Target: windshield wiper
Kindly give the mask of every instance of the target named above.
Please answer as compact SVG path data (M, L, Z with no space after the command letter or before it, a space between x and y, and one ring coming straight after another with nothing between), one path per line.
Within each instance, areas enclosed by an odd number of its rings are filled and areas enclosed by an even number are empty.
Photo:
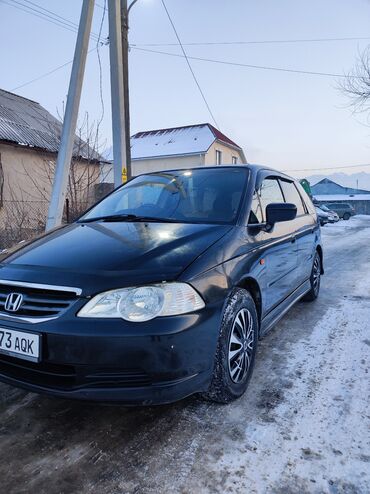
M159 218L147 216L143 216L132 214L116 214L112 215L108 215L83 219L82 217L78 222L88 223L101 221L106 222L118 222L122 221L122 222L126 221L139 222L155 222L162 223L160 222L173 223L177 223L181 221L175 219L167 218Z

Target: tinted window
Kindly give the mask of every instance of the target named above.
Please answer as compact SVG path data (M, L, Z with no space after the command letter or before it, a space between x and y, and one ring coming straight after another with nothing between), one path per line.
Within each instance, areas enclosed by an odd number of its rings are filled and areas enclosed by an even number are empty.
M277 179L271 178L266 178L262 183L259 192L260 199L263 213L265 214L266 206L271 203L280 203L285 202Z
M297 216L305 214L305 211L301 197L298 192L293 182L290 182L282 180L280 182L283 192L285 198L285 202L295 204L297 208Z
M157 218L164 218L187 222L214 223L229 223L235 220L246 185L248 174L248 169L228 168L183 170L156 173L138 176L110 195L85 215L83 219L94 218L102 216L121 214L132 214Z

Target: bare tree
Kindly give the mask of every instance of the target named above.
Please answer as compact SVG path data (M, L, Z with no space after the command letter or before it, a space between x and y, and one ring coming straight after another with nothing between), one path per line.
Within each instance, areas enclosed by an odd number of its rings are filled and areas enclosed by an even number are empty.
M38 201L32 201L26 200L18 193L14 196L14 190L10 189L8 197L10 198L5 201L1 212L0 249L8 248L19 242L29 240L42 233L45 228L45 222L42 205L45 204Z
M21 169L16 176L9 177L4 181L0 165L0 198L5 194L3 207L0 212L0 248L9 247L22 240L28 240L43 232L45 228L45 224L56 165L56 158L51 154L45 152L43 159L28 160L21 163ZM97 200L99 185L104 178L101 163L101 152L102 146L99 135L99 126L94 124L90 126L87 114L77 132L74 151L68 179L67 198L64 216L64 221L72 221L82 213ZM52 132L55 136L55 128ZM1 193L4 187L4 194Z
M103 146L100 139L98 124L89 124L87 113L83 121L77 130L74 149L68 179L66 200L67 208L65 212L67 219L71 221L84 212L84 210L95 202L97 197L96 189L101 181L105 179L101 162L101 154ZM42 200L49 203L56 167L56 159L46 155L43 161L35 167L30 167L28 163L23 165L23 169L22 173L31 186L26 190L22 190L22 194L31 196L32 200ZM104 173L108 174L108 170Z
M341 90L350 97L353 108L357 112L370 110L370 46L368 46L366 50L359 55L357 62L353 70L339 84Z

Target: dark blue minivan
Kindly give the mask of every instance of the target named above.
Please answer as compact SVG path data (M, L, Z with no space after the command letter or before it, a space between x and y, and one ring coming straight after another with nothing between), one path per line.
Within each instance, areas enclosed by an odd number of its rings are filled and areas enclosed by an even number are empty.
M117 189L72 224L64 226L3 254L0 266L0 381L36 392L62 397L134 405L146 405L172 402L197 392L214 401L226 403L240 397L246 389L253 370L258 340L300 299L313 300L318 296L323 265L323 255L316 211L310 199L298 182L282 173L259 166L234 166L230 165L158 172L140 175Z

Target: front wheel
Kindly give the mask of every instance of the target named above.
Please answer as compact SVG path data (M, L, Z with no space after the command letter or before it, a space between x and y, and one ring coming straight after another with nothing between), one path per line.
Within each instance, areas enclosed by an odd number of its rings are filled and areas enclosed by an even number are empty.
M344 213L343 218L345 220L349 220L350 216L350 214L348 213Z
M258 317L254 301L248 291L241 289L235 289L228 299L223 312L212 380L209 390L203 394L203 398L220 403L228 403L242 396L246 390L253 371L258 338Z
M320 288L321 276L321 259L319 253L316 251L314 258L314 260L310 278L310 283L311 287L309 291L303 298L304 301L314 301L318 296Z

